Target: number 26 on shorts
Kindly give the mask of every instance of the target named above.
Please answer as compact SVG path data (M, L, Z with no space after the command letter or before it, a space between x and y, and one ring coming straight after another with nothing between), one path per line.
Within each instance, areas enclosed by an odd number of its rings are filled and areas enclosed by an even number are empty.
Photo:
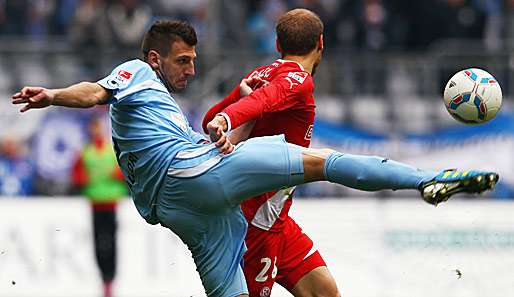
M265 258L261 258L260 262L264 264L263 268L262 269L257 275L255 278L255 281L260 282L265 282L268 278L268 273L270 269L270 268L273 264L273 268L271 272L271 278L273 279L276 277L278 269L277 270L276 262L276 258L275 256L273 263L270 258L266 257Z

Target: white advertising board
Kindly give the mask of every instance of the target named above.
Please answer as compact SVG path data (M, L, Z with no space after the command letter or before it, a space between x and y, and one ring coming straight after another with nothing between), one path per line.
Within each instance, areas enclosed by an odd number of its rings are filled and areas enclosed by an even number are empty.
M361 199L295 200L291 214L315 242L325 259L344 296L361 297L496 297L514 296L514 202L453 200L435 208L417 199L385 200ZM2 199L0 201L0 297L21 297L100 296L100 277L94 262L89 204L83 200L75 198ZM147 225L138 215L131 202L127 200L119 206L118 273L114 289L116 297L163 296L205 296L188 250L175 235L162 227ZM290 296L284 290L276 286L271 296Z

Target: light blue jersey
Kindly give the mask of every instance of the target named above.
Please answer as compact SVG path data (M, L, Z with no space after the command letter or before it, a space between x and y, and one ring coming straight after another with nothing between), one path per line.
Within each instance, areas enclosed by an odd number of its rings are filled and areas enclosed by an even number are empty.
M98 82L101 86L112 91L110 114L112 125L112 136L119 163L128 184L137 209L147 222L153 224L158 223L154 210L155 199L172 160L179 151L199 148L198 143L205 141L203 135L193 131L180 108L156 74L147 63L136 59L122 64L114 69L110 75Z
M112 91L110 111L113 140L118 160L131 191L134 202L140 214L151 224L159 223L171 230L181 238L191 251L207 295L211 297L232 297L248 292L240 264L246 249L244 242L247 224L239 205L243 199L267 191L303 181L303 173L300 148L288 148L283 137L253 139L241 145L233 153L223 156L213 144L206 145L204 135L194 132L177 104L156 74L146 62L133 60L119 66L108 76L97 83ZM271 177L263 178L269 172L273 173ZM269 153L273 157L262 159ZM293 172L296 178L290 178Z

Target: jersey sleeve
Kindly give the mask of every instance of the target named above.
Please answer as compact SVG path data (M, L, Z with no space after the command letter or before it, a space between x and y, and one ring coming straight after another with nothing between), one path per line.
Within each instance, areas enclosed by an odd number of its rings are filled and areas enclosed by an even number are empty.
M193 142L197 144L202 143L208 142L208 141L204 135L193 130L193 129L189 124L188 129L189 133L191 137L192 141Z
M125 99L130 97L130 95L145 89L157 89L162 91L166 91L164 87L155 80L156 75L155 74L148 64L140 60L133 60L124 63L115 68L108 76L96 82L104 88L111 91L111 96L108 101L108 103L115 104L124 101L130 101Z
M236 86L223 100L219 102L208 110L203 119L202 123L202 127L205 133L208 133L207 129L207 125L216 115L217 114L221 112L227 107L232 104L236 102L240 99L240 95L239 86Z
M312 77L305 72L288 72L290 73L277 78L264 87L256 90L249 95L226 107L221 112L230 118L228 120L231 124L231 128L234 129L248 121L260 118L265 114L293 108L298 105L301 105L307 96L313 94L314 88Z

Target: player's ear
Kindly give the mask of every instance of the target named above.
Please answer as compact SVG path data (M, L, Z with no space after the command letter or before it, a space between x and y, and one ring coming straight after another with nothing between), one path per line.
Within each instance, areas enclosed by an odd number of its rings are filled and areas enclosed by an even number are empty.
M276 48L277 52L282 53L282 50L278 40L278 38L276 38Z
M147 55L147 61L153 70L158 70L159 68L160 60L160 56L158 52L154 50L150 50Z
M324 46L323 39L323 34L320 34L319 38L318 43L317 49L319 50L323 50Z

